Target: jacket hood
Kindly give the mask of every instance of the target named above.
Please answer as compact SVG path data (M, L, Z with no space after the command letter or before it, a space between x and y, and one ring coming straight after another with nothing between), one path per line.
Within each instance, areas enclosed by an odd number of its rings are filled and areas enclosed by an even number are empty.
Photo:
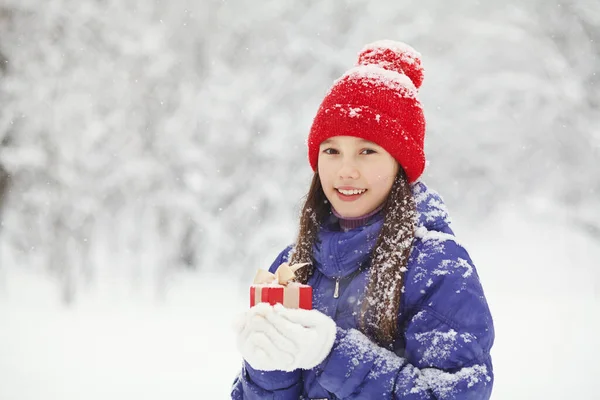
M412 186L412 190L416 205L418 216L417 228L424 227L429 230L439 231L445 226L449 225L451 221L448 212L447 208L440 195L435 191L428 188L422 181L417 181Z

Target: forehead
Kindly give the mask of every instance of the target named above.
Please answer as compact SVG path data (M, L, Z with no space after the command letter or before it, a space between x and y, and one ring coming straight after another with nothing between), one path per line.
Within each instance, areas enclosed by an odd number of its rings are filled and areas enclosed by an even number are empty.
M340 145L344 144L357 145L372 145L377 146L377 144L362 138L355 137L349 136L335 136L324 140L321 144L321 146L326 145L330 145L335 144Z

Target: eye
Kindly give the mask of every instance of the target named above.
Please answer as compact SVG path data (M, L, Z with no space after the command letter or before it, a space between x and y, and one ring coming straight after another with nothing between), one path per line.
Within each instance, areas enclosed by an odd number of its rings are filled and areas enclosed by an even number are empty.
M338 154L338 151L332 148L327 148L323 150L323 153L330 155Z
M376 154L377 152L375 150L371 149L363 149L360 154L368 155L371 154Z

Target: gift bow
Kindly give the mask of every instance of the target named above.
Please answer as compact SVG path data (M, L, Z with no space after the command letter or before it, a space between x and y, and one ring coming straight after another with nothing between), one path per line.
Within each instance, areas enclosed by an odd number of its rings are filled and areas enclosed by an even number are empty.
M276 282L281 285L285 286L296 277L295 273L298 269L310 264L308 263L304 263L294 264L290 266L288 263L282 263L277 269L274 273L261 269L257 271L253 284L268 284Z

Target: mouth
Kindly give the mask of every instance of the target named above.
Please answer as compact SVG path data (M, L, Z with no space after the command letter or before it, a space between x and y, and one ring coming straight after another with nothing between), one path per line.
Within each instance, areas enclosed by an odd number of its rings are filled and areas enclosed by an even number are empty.
M343 201L354 201L360 198L365 192L366 194L367 189L346 189L336 188L336 193L338 197L339 198Z

